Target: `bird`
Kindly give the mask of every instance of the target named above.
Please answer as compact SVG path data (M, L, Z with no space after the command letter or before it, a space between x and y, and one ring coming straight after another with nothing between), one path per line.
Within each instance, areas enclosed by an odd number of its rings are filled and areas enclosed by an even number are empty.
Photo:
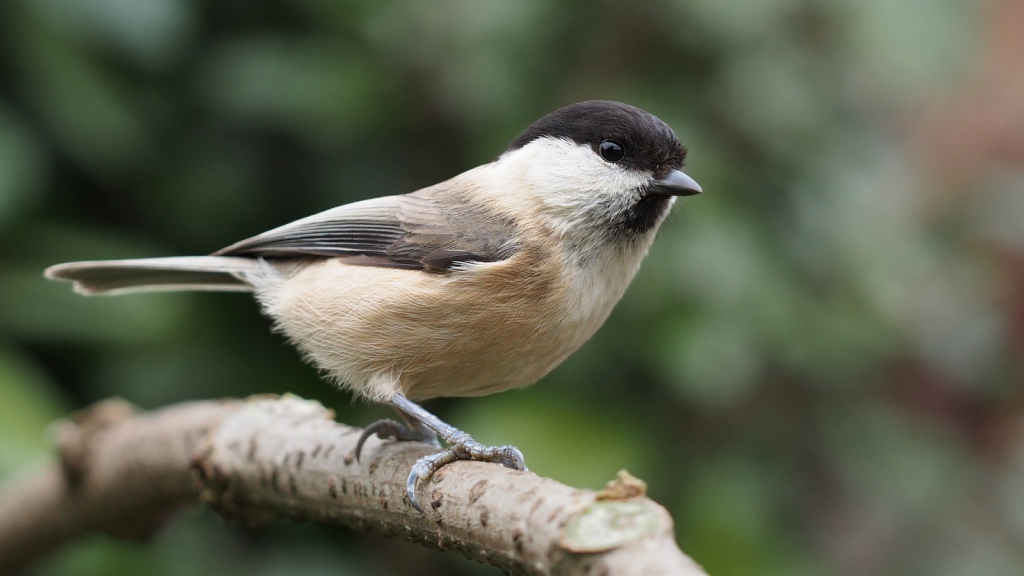
M410 506L423 513L416 496L417 486L441 467L458 460L479 460L524 471L525 457L515 446L484 446L421 407L417 402L438 397L477 396L531 385L555 368L598 330L625 292L677 198L701 194L702 188L683 171L687 151L668 124L642 109L618 102L598 100L572 104L547 114L526 128L493 160L437 184L407 194L380 197L339 206L235 243L208 256L77 262L55 265L44 271L47 278L74 282L74 290L85 295L164 290L251 291L274 325L330 382L363 398L393 406L404 421L383 419L365 428L354 451L357 459L368 437L427 442L440 450L417 460L406 479Z

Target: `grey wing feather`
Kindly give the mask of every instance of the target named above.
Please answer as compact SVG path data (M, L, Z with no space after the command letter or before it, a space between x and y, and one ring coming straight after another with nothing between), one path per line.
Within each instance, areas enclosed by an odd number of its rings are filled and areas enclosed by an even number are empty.
M214 255L254 256L270 258L300 256L345 257L353 264L406 267L444 272L460 262L490 262L508 258L516 249L516 226L507 219L497 217L446 190L434 188L402 196L384 197L346 205L297 221L235 244L219 251Z
M384 197L342 206L299 220L229 246L215 253L221 255L277 257L306 255L317 256L384 255L386 247L395 241L403 232L397 220L398 205L395 197Z

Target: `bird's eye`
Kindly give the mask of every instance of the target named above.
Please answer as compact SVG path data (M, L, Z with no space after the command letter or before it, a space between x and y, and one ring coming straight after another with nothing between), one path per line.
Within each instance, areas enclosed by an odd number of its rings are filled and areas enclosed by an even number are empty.
M599 147L599 152L603 159L610 162L619 162L623 157L625 152L623 147L617 142L610 140L604 140Z

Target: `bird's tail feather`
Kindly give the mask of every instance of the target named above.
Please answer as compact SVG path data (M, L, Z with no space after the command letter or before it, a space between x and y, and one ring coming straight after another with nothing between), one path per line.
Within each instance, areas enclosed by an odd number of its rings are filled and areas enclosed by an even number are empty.
M260 273L261 261L248 258L217 256L200 256L123 260L75 262L52 266L44 272L47 278L74 282L74 289L81 294L120 294L143 291L169 291L192 290L215 291L249 291L253 289L247 278Z

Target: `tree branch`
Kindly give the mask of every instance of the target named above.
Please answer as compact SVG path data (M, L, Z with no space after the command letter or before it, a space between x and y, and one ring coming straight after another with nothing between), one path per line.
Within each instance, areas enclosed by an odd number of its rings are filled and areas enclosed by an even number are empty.
M333 413L314 402L288 396L281 398L256 397L249 400L189 403L138 415L124 402L106 401L56 427L62 463L0 487L0 575L15 572L65 542L92 531L141 540L153 534L180 509L201 498L223 517L256 527L281 518L340 525L407 538L437 549L452 549L515 574L531 575L574 574L707 576L675 544L670 516L626 479L599 493L575 489L529 473L477 462L458 462L442 469L418 489L426 514L417 513L405 500L405 479L414 461L433 449L420 443L369 442L360 464L354 461L353 448L361 430L333 422Z

